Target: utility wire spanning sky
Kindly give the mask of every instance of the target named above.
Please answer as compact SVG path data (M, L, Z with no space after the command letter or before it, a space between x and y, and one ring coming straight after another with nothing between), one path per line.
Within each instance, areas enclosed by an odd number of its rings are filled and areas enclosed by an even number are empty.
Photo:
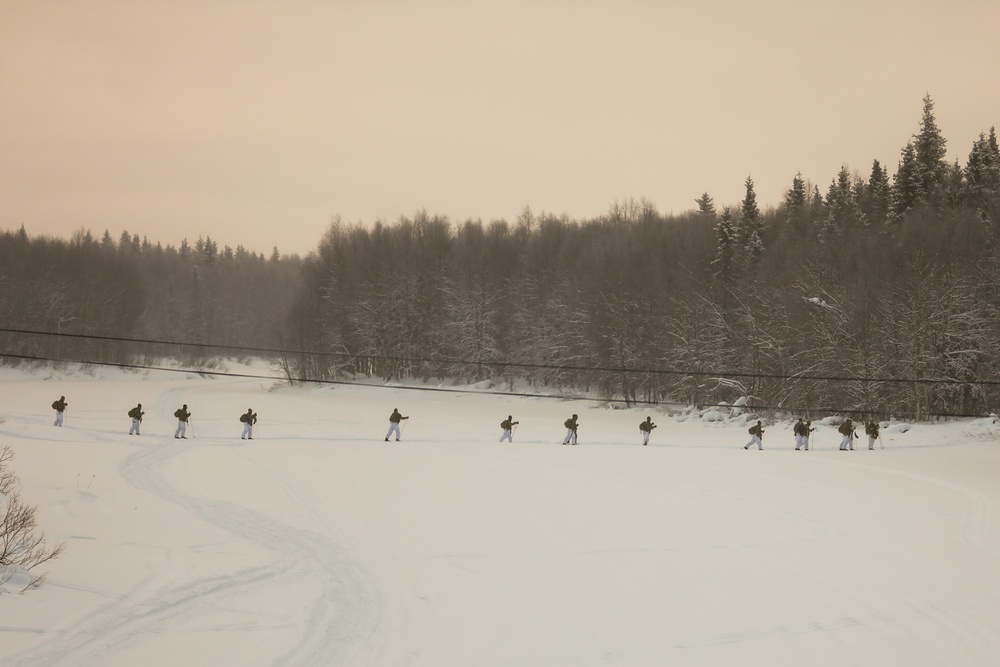
M347 223L393 222L422 210L457 221L515 219L524 208L579 219L600 216L616 201L646 198L664 214L689 211L704 191L720 206L738 204L750 175L762 208L778 204L797 172L824 192L842 165L867 176L875 158L895 174L901 148L918 129L924 95L931 94L950 160L965 164L973 140L999 122L1000 1L842 0L835 2L712 0L589 2L582 0L483 2L340 0L238 1L0 0L0 227L67 238L81 228L118 237L123 229L171 246L203 236L260 252L309 253L337 214Z

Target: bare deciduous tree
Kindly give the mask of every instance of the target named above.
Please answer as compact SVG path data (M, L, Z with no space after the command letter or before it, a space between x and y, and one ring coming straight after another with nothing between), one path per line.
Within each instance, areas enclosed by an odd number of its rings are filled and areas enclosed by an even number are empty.
M25 504L21 498L18 479L8 465L14 456L13 451L7 446L0 448L0 503L3 507L3 512L0 518L0 585L11 579L18 568L29 572L38 566L59 556L63 552L64 544L60 542L50 548L46 543L44 533L38 530L36 519L36 508ZM44 575L31 575L29 581L21 592L38 587L43 582Z

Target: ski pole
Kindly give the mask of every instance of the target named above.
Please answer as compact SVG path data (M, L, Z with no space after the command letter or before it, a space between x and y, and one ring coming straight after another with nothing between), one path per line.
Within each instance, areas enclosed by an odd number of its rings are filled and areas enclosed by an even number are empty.
M192 435L192 439L196 438L195 433L193 426L193 421L189 417L188 424L191 428Z

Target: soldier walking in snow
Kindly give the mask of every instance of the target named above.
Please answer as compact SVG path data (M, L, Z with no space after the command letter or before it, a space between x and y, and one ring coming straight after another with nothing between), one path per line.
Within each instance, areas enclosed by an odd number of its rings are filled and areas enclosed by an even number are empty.
M399 425L401 420L405 420L409 418L408 416L402 416L398 409L395 407L389 418L390 425L389 426L389 430L386 435L385 441L389 442L389 436L394 433L396 441L400 441L401 435L400 427Z
M240 439L253 439L252 435L253 427L257 419L257 415L253 413L252 408L248 408L247 413L241 415L240 420L244 425L243 433Z
M880 425L874 420L866 422L865 431L868 437L869 450L874 450L875 441L879 438Z
M838 429L838 432L843 435L843 436L839 449L842 451L854 450L854 437L856 437L856 431L852 421L849 417Z
M762 437L764 432L761 421L758 420L755 426L752 426L748 431L752 436L750 441L744 447L744 449L748 449L752 446L756 444L759 450L762 450Z
M795 425L793 427L793 431L795 439L795 450L808 449L808 432L802 418L799 418Z
M804 435L804 449L808 451L811 437L811 433L815 431L815 428L811 427L811 420L806 420L803 431Z
M63 426L64 412L68 404L65 400L65 396L61 396L58 400L53 402L52 407L56 412L54 426L61 427Z
M578 414L573 414L571 418L566 420L563 425L567 428L567 433L563 443L563 445L571 444L572 446L577 444Z
M191 414L187 409L188 405L184 404L181 408L175 411L174 415L178 420L178 425L174 435L175 439L186 439L186 430Z
M647 416L646 420L640 423L639 428L642 433L643 437L643 446L648 445L649 438L652 430L656 428L656 424L651 422L651 417Z
M513 427L520 423L517 421L513 421L511 415L508 415L507 419L500 423L503 433L499 441L502 442L506 439L507 441L512 443L512 433Z
M132 419L132 424L128 435L136 434L137 435L141 435L140 431L140 427L143 415L146 414L142 410L142 406L140 402L139 404L128 412L128 416Z

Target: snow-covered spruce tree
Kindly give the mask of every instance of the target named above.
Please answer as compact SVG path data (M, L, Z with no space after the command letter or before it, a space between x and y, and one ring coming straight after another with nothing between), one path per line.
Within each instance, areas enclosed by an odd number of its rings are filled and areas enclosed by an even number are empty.
M724 282L729 282L735 275L735 260L737 249L738 228L730 208L725 207L716 227L716 257L712 262L717 276Z
M994 197L1000 193L1000 148L998 148L995 128L991 128L988 139L985 133L980 133L978 139L973 143L964 172L965 179L969 193L969 199L972 206L980 210Z
M895 219L899 219L909 210L922 203L929 203L942 190L949 168L946 158L947 143L937 125L933 110L935 105L928 94L923 101L923 109L919 130L902 150L898 169L895 176L891 214Z
M867 184L859 203L868 222L875 227L881 227L887 220L890 205L891 187L888 173L881 165L878 160L874 160Z
M27 572L27 582L21 592L39 587L45 576L31 574L31 570L44 563L57 557L62 553L64 546L61 542L51 547L46 545L44 532L39 532L36 521L36 508L25 504L20 495L18 479L10 468L10 462L14 456L13 451L4 445L0 450L0 512L0 594L5 589L1 587L19 573Z
M890 217L894 220L898 220L911 209L923 200L925 193L922 186L916 163L916 155L912 140L902 149L899 163L894 179L890 200Z
M752 271L756 268L764 252L763 235L763 225L759 209L757 205L753 179L749 175L745 182L746 193L741 205L741 224L739 229L740 235L740 249L745 259L745 265Z
M787 222L794 230L798 234L804 233L804 227L807 199L806 185L801 173L799 171L794 178L790 189L785 192L783 203Z
M923 109L919 131L914 137L914 145L916 173L916 177L921 186L922 191L930 195L943 183L948 171L946 140L937 125L933 111L935 106L929 94L923 99Z
M941 186L939 198L944 208L949 211L958 213L967 208L969 201L969 194L967 185L965 180L964 171L957 159L948 167Z
M845 165L840 171L836 179L831 182L826 199L827 215L820 232L820 241L827 243L838 243L844 235L853 233L866 225L865 219L857 200L855 186Z

